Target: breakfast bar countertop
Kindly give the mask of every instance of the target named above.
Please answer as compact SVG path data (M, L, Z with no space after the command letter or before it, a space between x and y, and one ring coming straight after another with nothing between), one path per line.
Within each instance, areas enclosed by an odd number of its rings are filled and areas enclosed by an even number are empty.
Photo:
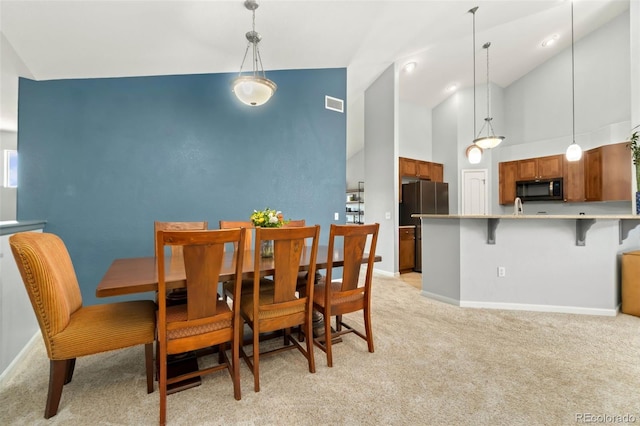
M584 215L580 214L574 215L562 215L544 214L524 214L520 215L508 214L486 215L464 215L452 214L448 215L436 214L413 214L412 217L422 218L445 219L582 219L605 220L640 220L640 215L635 215L631 214L625 215Z

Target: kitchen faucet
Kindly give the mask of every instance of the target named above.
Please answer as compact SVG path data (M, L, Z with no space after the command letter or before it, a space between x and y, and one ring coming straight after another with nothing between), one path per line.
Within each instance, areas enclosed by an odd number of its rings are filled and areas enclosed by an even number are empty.
M521 199L518 197L516 197L514 203L514 215L521 215L524 213L523 210L523 205Z

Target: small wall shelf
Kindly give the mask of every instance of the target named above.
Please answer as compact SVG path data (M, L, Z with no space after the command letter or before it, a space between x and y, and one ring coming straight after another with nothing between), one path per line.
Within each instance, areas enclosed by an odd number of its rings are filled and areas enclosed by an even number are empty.
M346 189L346 207L345 216L347 224L364 224L364 182L360 181L357 188L353 189Z

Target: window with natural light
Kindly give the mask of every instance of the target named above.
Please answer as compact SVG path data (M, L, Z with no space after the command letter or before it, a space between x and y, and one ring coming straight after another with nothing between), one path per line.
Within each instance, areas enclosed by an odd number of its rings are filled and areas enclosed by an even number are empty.
M4 175L3 186L9 188L17 188L18 180L18 174L17 170L18 166L18 161L17 150L4 150Z

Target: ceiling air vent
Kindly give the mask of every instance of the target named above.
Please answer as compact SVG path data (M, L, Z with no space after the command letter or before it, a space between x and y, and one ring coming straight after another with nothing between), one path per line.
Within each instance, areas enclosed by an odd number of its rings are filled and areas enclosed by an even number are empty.
M325 108L331 110L336 111L342 113L344 112L344 101L340 99L331 97L329 96L325 96Z

